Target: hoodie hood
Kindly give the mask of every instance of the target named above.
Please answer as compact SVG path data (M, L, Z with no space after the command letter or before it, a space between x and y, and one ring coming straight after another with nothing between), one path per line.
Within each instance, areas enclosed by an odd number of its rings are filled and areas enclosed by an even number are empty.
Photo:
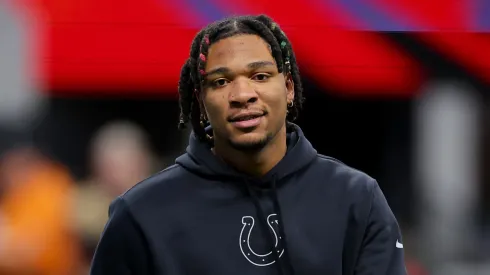
M240 180L248 179L250 181L270 182L272 180L278 181L283 178L296 172L309 164L317 156L317 152L306 138L299 126L289 122L287 136L287 150L286 154L280 162L270 171L260 179L250 177L243 173L239 172L212 153L210 145L198 139L194 132L190 135L189 144L185 154L176 159L176 163L195 173L205 177L216 177Z

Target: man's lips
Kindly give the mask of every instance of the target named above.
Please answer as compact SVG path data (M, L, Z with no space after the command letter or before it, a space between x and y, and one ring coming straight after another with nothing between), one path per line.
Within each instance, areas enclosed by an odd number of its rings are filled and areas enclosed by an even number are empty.
M258 126L261 122L262 118L265 114L265 112L259 111L249 111L245 112L242 112L230 118L229 120L234 126L238 128L245 129L254 127Z
M241 112L229 118L228 121L234 123L232 122L237 122L251 120L258 118L265 115L265 112L261 111L248 111L244 112Z

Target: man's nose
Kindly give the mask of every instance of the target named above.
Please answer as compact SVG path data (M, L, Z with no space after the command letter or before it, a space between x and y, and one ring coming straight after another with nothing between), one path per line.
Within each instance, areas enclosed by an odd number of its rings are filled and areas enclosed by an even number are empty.
M258 95L254 87L248 78L242 77L234 80L232 84L232 91L230 92L229 99L231 106L242 106L257 101Z

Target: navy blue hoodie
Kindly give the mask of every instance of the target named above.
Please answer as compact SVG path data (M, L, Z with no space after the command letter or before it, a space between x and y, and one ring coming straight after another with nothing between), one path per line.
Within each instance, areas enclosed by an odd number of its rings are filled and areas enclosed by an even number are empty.
M288 148L286 156L268 173L260 179L252 178L238 172L223 162L213 154L208 145L199 141L192 133L187 153L176 159L176 164L141 182L114 201L109 208L110 218L102 235L93 260L91 270L92 275L158 274L165 275L232 275L248 274L357 275L406 275L401 234L396 220L375 180L360 171L353 169L334 159L317 154L298 126L293 125L295 130L288 133Z

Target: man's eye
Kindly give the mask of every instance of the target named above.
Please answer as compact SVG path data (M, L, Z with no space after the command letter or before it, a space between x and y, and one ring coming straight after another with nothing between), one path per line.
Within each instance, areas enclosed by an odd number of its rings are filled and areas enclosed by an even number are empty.
M268 79L269 79L270 76L269 75L264 73L259 73L261 74L257 74L252 77L252 79L256 80L257 81L264 81Z
M228 81L225 79L218 79L214 81L213 82L213 86L216 87L221 87L226 85L227 83L228 85Z

